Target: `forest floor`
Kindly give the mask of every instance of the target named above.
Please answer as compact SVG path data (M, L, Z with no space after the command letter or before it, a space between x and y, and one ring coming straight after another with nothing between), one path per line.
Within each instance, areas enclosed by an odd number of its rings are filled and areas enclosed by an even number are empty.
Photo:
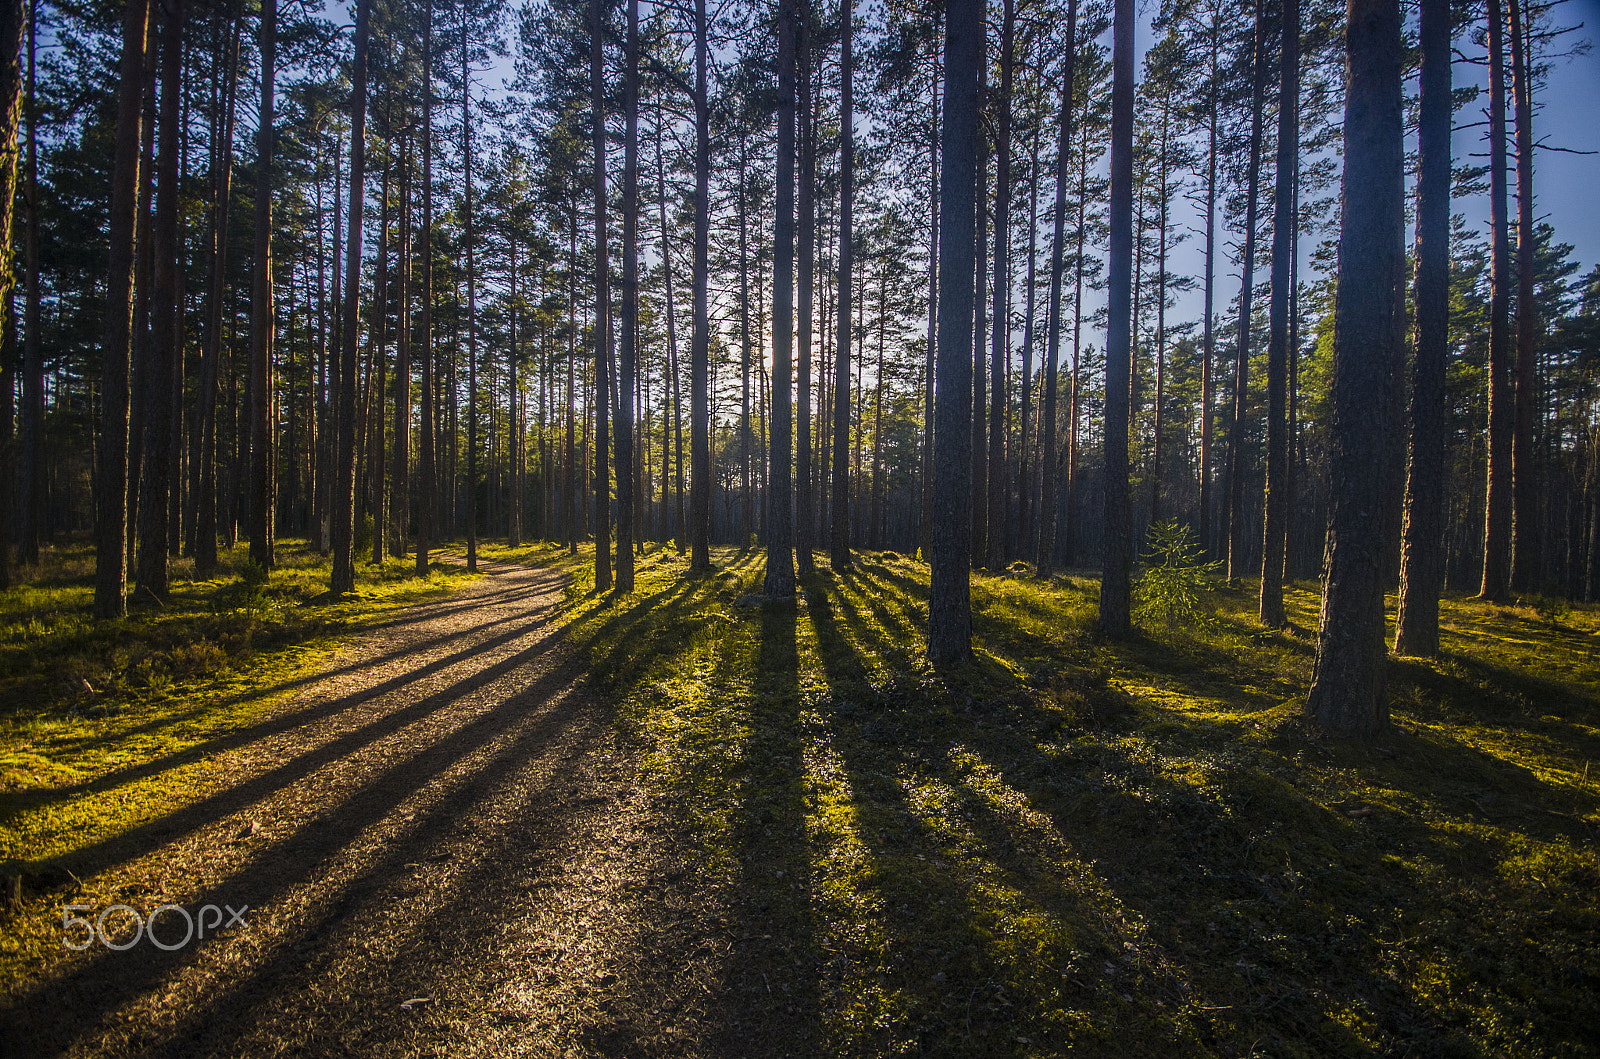
M975 664L938 676L921 661L927 566L891 553L861 555L853 570L812 575L797 602L760 599L760 555L719 552L715 572L696 576L670 551L644 557L632 597L593 596L583 553L485 546L484 577L377 621L273 687L249 716L224 712L241 689L60 723L102 726L120 750L0 791L0 841L28 862L20 904L6 913L0 1041L23 1054L776 1055L1586 1055L1600 1050L1600 773L1600 614L1591 608L1502 607L1446 600L1444 657L1390 663L1393 731L1374 747L1327 740L1301 722L1317 597L1307 584L1288 593L1295 633L1259 629L1248 590L1219 588L1210 622L1112 644L1095 633L1093 579L974 578ZM183 948L65 949L60 908L250 906L243 921ZM3 748L56 763L68 748L13 719ZM210 727L157 754L137 740L215 708ZM62 826L86 799L119 822L79 834ZM190 786L143 803L140 791L183 768L205 771ZM121 910L104 922L112 943L133 935ZM161 937L182 936L182 919L166 912Z

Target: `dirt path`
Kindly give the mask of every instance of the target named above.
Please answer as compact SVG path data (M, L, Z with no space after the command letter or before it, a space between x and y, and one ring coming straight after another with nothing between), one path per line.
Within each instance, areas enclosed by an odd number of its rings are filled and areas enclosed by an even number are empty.
M740 959L689 850L644 792L606 712L581 689L582 663L553 620L562 580L551 572L490 564L481 582L352 642L321 676L253 728L219 740L231 781L204 800L89 851L90 891L147 911L161 904L249 906L245 924L168 953L144 941L122 953L95 945L59 960L0 1016L0 1053L105 1055L404 1055L771 1054L739 1039ZM162 939L181 937L182 921L174 916Z

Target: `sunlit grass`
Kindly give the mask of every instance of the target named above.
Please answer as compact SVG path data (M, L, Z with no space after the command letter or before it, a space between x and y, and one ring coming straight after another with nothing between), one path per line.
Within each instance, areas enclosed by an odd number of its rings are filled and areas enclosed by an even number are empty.
M937 675L922 661L927 567L906 557L862 555L853 571L815 575L794 604L760 599L761 556L721 551L716 573L692 576L674 552L650 556L634 596L618 599L574 587L568 620L590 654L596 688L617 701L644 754L648 783L701 839L705 862L753 937L771 940L805 975L786 1000L813 1022L824 1048L842 1054L1056 1054L1078 1045L1099 1054L1355 1054L1423 1047L1463 1054L1577 1054L1600 1017L1600 867L1592 840L1600 804L1585 765L1596 754L1596 613L1589 608L1494 608L1458 598L1445 601L1445 657L1391 663L1394 732L1375 748L1329 741L1300 719L1313 665L1316 585L1289 588L1290 634L1259 628L1250 586L1213 592L1209 625L1107 642L1094 629L1098 586L1092 578L974 577L975 663L957 673Z
M57 549L31 581L0 594L0 861L20 860L22 869L53 861L178 806L204 789L227 764L226 755L190 757L184 753L257 717L329 657L341 635L361 630L406 606L450 592L465 582L459 568L440 563L427 580L416 579L409 561L394 560L382 567L357 563L357 592L336 599L327 594L328 561L298 540L279 541L278 565L258 596L243 598L234 572L248 560L245 545L223 556L225 573L210 581L192 581L189 560L177 563L171 598L165 605L134 599L127 618L105 622L92 618L92 551L82 546ZM55 789L84 787L109 774L169 758L173 765L140 778L69 798L53 797Z

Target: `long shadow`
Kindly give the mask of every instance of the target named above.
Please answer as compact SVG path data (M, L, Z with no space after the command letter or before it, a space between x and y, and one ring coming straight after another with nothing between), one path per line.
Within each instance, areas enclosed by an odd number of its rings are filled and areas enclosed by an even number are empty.
M531 713L526 709L581 676L582 660L570 658L543 674L500 706L477 714L416 754L377 770L337 807L318 816L281 841L263 845L220 883L193 900L192 905L246 904L266 910L307 877L290 877L281 870L284 864L304 861L313 867L323 864L440 776L511 732L511 740L474 770L478 784L497 782L505 765L547 742L583 709L580 700L569 696L543 712ZM110 953L69 967L65 974L39 982L17 1004L36 1032L46 1031L39 1023L59 1022L58 1005L83 1001L87 1007L110 1011L200 958L198 949L154 953L140 946L137 965ZM560 640L557 632L531 649L497 665L485 679L465 681L428 699L426 709L410 707L396 712L407 720L384 726L388 732L534 660ZM441 797L411 830L424 845L432 835L446 834L460 810L457 797ZM339 759L372 739L340 739L296 760L295 779L308 773L307 757L319 763ZM206 820L217 818L260 796L232 796L225 792L207 801ZM405 844L396 844L367 875L383 879L394 872L411 852ZM334 921L349 914L356 902L348 893L324 918ZM270 967L289 972L297 955L281 951ZM249 992L247 984L231 988L212 1005ZM248 976L247 983L268 973L264 967ZM278 776L272 790L285 786L290 779Z
M59 858L64 865L95 874L170 842L210 822L237 811L301 779L320 768L440 710L462 696L534 660L563 640L559 632L546 636L530 648L473 673L454 684L345 733L266 772L121 833L80 848ZM210 742L204 752L242 746L269 735L290 731L383 693L395 690L449 664L444 660L392 679L380 686ZM506 634L453 656L456 662L528 635L551 623L548 617L518 631Z
M302 676L236 694L191 710L166 714L135 726L66 743L73 750L85 750L99 746L109 746L137 735L146 734L214 712L228 710L238 705L288 692L298 688L358 671L385 667L387 663L505 623L526 620L528 613L524 612L480 623L469 629L405 645L391 652L332 668L320 669ZM478 597L475 605L455 607L440 611L416 608L424 612L403 621L358 626L345 634L367 634L382 629L412 624L455 613L492 606L503 606L538 595L542 587L519 593L497 593ZM51 788L44 793L52 801L57 795L82 793L106 777L98 777L92 782ZM204 695L206 688L196 688L185 694Z
M827 709L828 743L838 752L851 794L857 834L869 863L855 874L858 884L875 896L879 926L885 933L876 960L893 959L889 971L897 1000L893 1022L851 1027L865 1039L852 1044L865 1053L905 1048L914 1040L917 1051L938 1054L1023 1055L1063 1045L1047 1027L1021 1022L1006 991L1017 986L995 952L991 933L973 886L977 883L940 861L943 839L907 798L906 779L947 778L949 771L945 708L925 703L914 715L893 694L886 698L870 686L870 668L839 624L833 594L818 591L809 608L832 697ZM883 635L874 636L864 624L851 632L869 652L888 649ZM865 980L873 981L876 971L868 967Z
M818 972L822 959L812 920L813 884L806 826L805 766L802 747L796 602L779 600L760 604L754 695L745 702L744 717L750 733L743 750L736 787L726 795L734 804L728 834L736 865L732 912L742 944L728 962L722 994L714 999L721 1028L718 1052L736 1054L812 1056L821 1053Z
M518 614L429 642L435 645L474 634L477 629L512 621L534 621L414 669L405 671L378 684L305 709L276 715L256 724L234 730L171 754L73 785L20 793L6 819L19 812L110 789L153 776L177 767L330 717L523 637L550 622L549 614ZM277 688L251 692L230 701L221 708L300 684L308 684L349 672L386 668L386 663L414 652L408 647L386 655L285 684Z

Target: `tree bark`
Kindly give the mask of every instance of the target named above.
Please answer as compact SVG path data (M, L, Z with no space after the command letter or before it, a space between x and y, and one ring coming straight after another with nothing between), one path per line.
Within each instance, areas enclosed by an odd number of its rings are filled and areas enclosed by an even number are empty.
M272 368L274 320L271 224L276 31L276 0L261 0L259 39L262 66L257 142L257 177L251 310L252 434L251 451L253 459L250 546L250 560L270 570L274 565L275 465L276 441L273 429Z
M1104 535L1099 616L1100 629L1112 637L1126 636L1131 630L1130 587L1133 547L1128 476L1129 386L1130 382L1133 219L1134 16L1133 0L1115 0L1113 20L1113 67L1109 207L1108 311L1104 427Z
M1512 475L1514 418L1509 341L1509 251L1508 238L1503 26L1500 0L1488 0L1489 102L1491 248L1488 371L1488 447L1483 570L1479 598L1500 603L1508 597L1513 508Z
M946 8L944 118L942 143L939 259L938 358L934 440L936 464L927 657L938 667L967 662L971 656L970 561L971 539L971 353L973 346L975 247L975 193L978 146L978 77L984 57L984 8L980 0L950 0Z
M1011 122L1014 55L1015 13L1013 0L1004 0L1000 49L1000 83L996 109L996 185L994 223L993 288L994 305L990 361L987 515L988 531L985 566L994 571L1003 570L1008 557L1006 546L1009 524L1007 516L1009 481L1006 456L1007 364L1010 346L1010 292Z
M620 356L616 447L618 511L616 549L616 589L619 594L634 591L634 495L633 410L638 332L638 191L637 172L639 39L637 0L628 0L627 56L625 74L625 117L626 125L624 153L622 334Z
M346 251L339 403L338 444L332 531L334 558L329 588L340 595L355 590L353 545L356 439L356 385L365 171L365 138L369 29L371 0L357 0L352 74L349 218Z
M1321 627L1308 711L1319 726L1338 733L1370 739L1387 726L1384 632L1385 505L1390 492L1386 480L1401 347L1403 249L1401 19L1399 0L1348 0L1346 41L1347 91L1344 119L1344 168L1337 278L1329 474L1330 503Z
M422 212L420 250L420 277L418 334L421 364L416 559L416 575L425 578L429 575L429 549L434 534L435 460L435 429L434 358L432 343L432 232L433 228L432 173L432 116L433 110L432 43L433 0L424 0L422 7L423 28L421 93L422 97L421 133L422 139Z
M18 349L15 304L15 276L13 243L16 191L19 166L19 138L24 84L23 69L23 43L28 24L20 2L11 2L0 11L0 310L5 316L0 322L0 497L4 497L4 513L0 515L0 588L8 587L12 581L11 551L14 523L13 400Z
M1452 52L1450 0L1421 0L1420 47L1421 52L1415 301L1416 330L1411 403L1411 430L1395 652L1401 655L1432 657L1439 652L1439 598L1444 582L1445 477L1447 415L1445 392L1449 334L1449 239L1451 182Z
M1276 629L1288 625L1283 600L1283 570L1289 512L1285 479L1289 469L1287 408L1291 258L1295 223L1294 176L1298 158L1299 46L1299 0L1282 0L1279 85L1279 116L1277 138L1267 380L1267 459L1263 527L1263 554L1258 613L1260 623Z
M710 169L708 75L708 42L706 0L695 0L695 37L696 61L695 108L696 141L695 168L693 298L694 325L691 353L691 568L700 571L710 570L711 490L711 466L709 442L709 322L708 311L709 173Z
M159 155L157 163L158 186L153 234L153 272L152 331L148 372L150 400L145 419L144 467L142 486L136 580L137 589L164 603L169 595L168 560L168 493L171 486L172 404L170 395L178 381L179 333L178 271L179 267L178 194L179 119L182 79L184 0L166 0L161 35L161 96L159 106Z
M1056 450L1056 430L1064 255L1066 195L1070 166L1073 108L1075 89L1077 0L1069 0L1066 27L1066 50L1063 70L1058 134L1056 178L1049 300L1047 312L1046 362L1043 406L1041 418L1042 468L1038 523L1040 529L1035 559L1037 577L1047 578L1053 570L1056 532L1055 504L1057 471Z
M40 337L39 238L39 219L37 185L37 140L38 108L35 99L35 82L37 31L37 0L29 5L27 36L26 104L28 123L24 186L24 204L27 222L25 248L26 262L21 420L23 429L22 474L22 521L18 559L25 564L36 565L40 562L40 544L45 532L44 372ZM9 46L9 33L1 34Z
M762 591L766 596L787 597L795 594L795 571L793 551L791 370L793 330L795 95L795 0L780 0L778 11L778 89L772 331L771 406L768 473L766 487L768 507L766 568Z
M1227 577L1233 581L1245 575L1245 531L1243 514L1244 438L1247 407L1251 329L1253 309L1257 219L1263 134L1263 115L1267 73L1266 16L1263 0L1256 0L1253 60L1253 77L1244 241L1240 262L1242 275L1236 349L1234 403L1230 427L1227 505Z
M811 85L811 0L795 0L793 19L796 55L798 103L796 126L799 153L797 278L798 346L795 465L796 496L795 515L795 551L798 576L814 574L815 493L812 480L811 372L816 224L814 191L815 175L814 136Z
M838 260L837 331L833 396L833 462L830 552L833 567L838 571L851 567L849 507L850 473L849 462L851 329L854 143L852 39L854 0L841 0L841 80L839 256Z
M1541 499L1534 433L1536 423L1538 320L1535 290L1536 241L1533 184L1533 153L1530 57L1525 0L1506 0L1512 58L1512 86L1513 110L1516 123L1517 231L1516 376L1513 414L1512 475L1513 507L1512 588L1521 593L1543 592L1542 526L1539 515Z
M109 261L101 372L101 424L96 481L96 565L94 613L97 618L121 618L126 612L126 569L129 384L133 303L135 209L139 176L140 125L149 0L128 0L124 9L109 223Z

